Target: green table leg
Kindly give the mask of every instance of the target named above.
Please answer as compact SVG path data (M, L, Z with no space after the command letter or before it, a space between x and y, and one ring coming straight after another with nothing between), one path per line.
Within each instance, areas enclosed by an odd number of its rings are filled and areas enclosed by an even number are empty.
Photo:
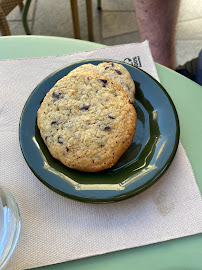
M97 0L97 9L100 10L101 10L102 6L101 8L101 0Z

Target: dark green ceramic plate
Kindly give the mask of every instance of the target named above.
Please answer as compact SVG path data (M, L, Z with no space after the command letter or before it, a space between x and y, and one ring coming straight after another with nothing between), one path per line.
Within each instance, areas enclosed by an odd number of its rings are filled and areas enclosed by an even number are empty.
M179 140L179 123L177 113L173 103L166 91L156 80L146 73L139 69L125 63L114 61L123 64L130 73L136 84L136 95L135 108L137 112L137 127L133 142L129 148L120 159L115 166L110 169L101 172L93 173L80 172L66 167L51 156L41 137L36 124L37 111L45 95L59 79L66 75L73 69L82 64L91 63L96 65L104 61L111 61L110 60L89 60L78 62L63 68L53 73L42 81L33 91L25 104L20 121L19 133L21 149L27 163L35 175L46 185L53 190L65 196L75 199L87 202L110 202L122 200L135 195L143 191L159 179L170 165L175 155Z

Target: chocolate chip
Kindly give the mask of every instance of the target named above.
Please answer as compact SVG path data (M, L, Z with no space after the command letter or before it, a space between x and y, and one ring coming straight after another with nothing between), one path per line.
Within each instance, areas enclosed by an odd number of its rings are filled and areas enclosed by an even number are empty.
M53 92L52 97L56 99L60 99L58 98L62 97L62 93L57 93Z
M99 82L100 80L103 84L103 87L106 87L107 81L106 79L99 79Z
M111 66L114 67L114 63L111 63Z
M58 121L53 121L52 120L51 125L55 125L58 124Z
M123 73L121 71L117 70L115 70L118 75L121 75Z
M87 109L91 106L89 105L84 105L84 106L79 109L82 110L89 110Z
M63 144L63 140L62 136L58 136L58 140L57 138L58 143Z
M46 136L45 139L46 142L49 136Z
M105 71L106 70L110 67L105 67Z
M69 150L69 148L67 146L66 149L67 153Z
M101 144L100 146L101 148L104 147L104 144Z
M111 129L110 126L105 126L104 130L106 131Z
M58 99L59 98L59 94L57 94L54 92L53 91L52 97Z

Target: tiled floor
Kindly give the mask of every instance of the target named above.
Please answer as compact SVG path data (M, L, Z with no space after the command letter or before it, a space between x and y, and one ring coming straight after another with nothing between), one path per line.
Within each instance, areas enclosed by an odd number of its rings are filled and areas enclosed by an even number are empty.
M101 12L97 10L97 0L92 0L93 6L93 16L94 38L96 42L108 45L113 45L140 41L139 40L139 36L134 7L133 0L102 0L102 10ZM70 0L32 0L31 6L29 12L28 19L30 28L33 35L43 35L69 37L74 38L70 4ZM176 32L176 65L182 64L198 56L199 51L202 49L202 0L181 0L180 12L179 14ZM12 35L24 35L25 33L22 25L20 12L17 6L8 16L8 19ZM86 17L85 0L78 0L81 37L82 39L87 40L87 26Z

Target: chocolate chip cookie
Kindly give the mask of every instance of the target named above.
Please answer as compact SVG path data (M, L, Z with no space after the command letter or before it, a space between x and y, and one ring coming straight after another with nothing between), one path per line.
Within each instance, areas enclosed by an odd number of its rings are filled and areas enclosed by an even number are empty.
M51 154L55 158L59 160L65 165L70 168L82 171L94 172L106 169L112 167L131 144L136 130L136 113L134 107L129 101L127 95L120 86L106 77L89 71L90 72L73 72L59 80L46 95L38 111L37 118L37 122L41 135Z

